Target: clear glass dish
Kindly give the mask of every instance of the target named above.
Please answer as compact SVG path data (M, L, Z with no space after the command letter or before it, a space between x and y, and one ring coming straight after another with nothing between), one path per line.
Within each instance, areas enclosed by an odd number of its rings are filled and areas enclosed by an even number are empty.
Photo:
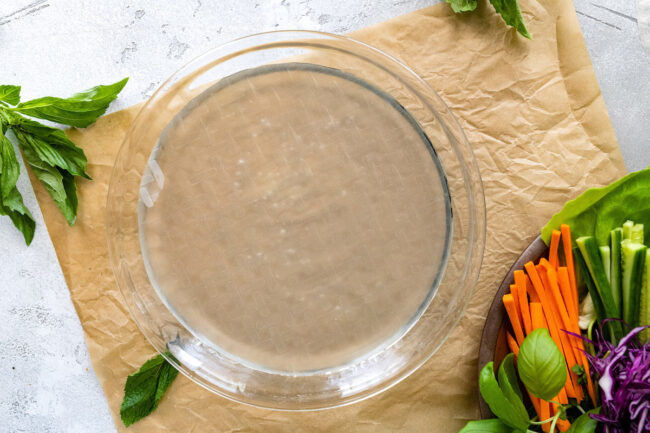
M415 371L440 347L463 314L477 280L485 242L485 207L480 175L465 136L448 108L424 81L397 60L365 44L344 37L314 32L285 31L254 35L223 45L190 62L160 87L136 117L118 155L108 193L107 236L111 262L118 285L136 323L155 348L185 375L213 392L241 403L282 410L313 410L349 404L385 390Z

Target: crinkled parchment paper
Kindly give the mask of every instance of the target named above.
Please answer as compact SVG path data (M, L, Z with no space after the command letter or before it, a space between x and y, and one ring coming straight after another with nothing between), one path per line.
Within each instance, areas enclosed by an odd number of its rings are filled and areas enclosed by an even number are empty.
M240 405L215 396L182 376L175 382L154 414L128 428L129 432L356 432L456 432L468 419L477 417L477 352L485 315L501 279L523 248L538 234L539 229L562 204L587 188L607 184L625 173L623 161L609 120L571 2L563 0L521 0L524 15L535 40L528 41L509 29L483 0L474 14L454 15L444 3L355 32L352 36L386 51L412 67L435 88L457 116L472 145L481 170L486 195L488 223L485 257L478 286L463 320L448 341L418 372L388 391L366 401L343 408L309 413L274 412ZM105 117L86 130L71 130L70 137L86 151L93 181L79 181L79 214L76 226L70 229L43 188L32 178L53 241L76 308L84 328L93 365L103 387L119 431L126 431L118 417L126 377L154 353L131 319L109 269L104 226L105 199L112 166L124 136L139 107L133 107Z

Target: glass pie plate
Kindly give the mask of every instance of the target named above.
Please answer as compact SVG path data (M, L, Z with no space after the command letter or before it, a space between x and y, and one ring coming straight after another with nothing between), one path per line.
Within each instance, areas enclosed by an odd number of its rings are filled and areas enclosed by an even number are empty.
M107 236L113 272L135 322L154 347L185 375L214 393L242 403L281 410L310 410L340 406L372 396L399 382L418 368L441 346L464 312L478 277L485 241L485 209L481 180L470 146L451 112L426 82L399 61L367 45L344 37L314 32L288 31L253 35L223 45L190 62L163 84L143 107L129 130L115 163L107 201Z

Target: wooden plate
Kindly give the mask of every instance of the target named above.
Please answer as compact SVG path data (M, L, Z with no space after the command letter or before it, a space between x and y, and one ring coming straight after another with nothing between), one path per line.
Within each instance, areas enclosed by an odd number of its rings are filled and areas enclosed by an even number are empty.
M490 307L483 330L479 352L478 373L489 361L494 361L496 370L499 364L509 351L505 338L507 326L505 309L501 298L510 291L510 285L514 283L514 271L520 269L524 269L524 264L530 261L537 262L539 258L548 254L548 248L538 236L524 251L509 270L500 286ZM479 395L479 405L481 418L492 418L494 416L485 402Z

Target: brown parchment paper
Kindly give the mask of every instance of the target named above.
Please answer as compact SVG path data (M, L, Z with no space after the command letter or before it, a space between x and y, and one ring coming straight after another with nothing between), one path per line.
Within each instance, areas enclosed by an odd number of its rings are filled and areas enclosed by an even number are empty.
M234 403L213 395L184 377L178 377L154 414L130 427L128 432L457 432L467 420L478 416L476 364L479 340L488 306L504 274L525 246L539 233L539 229L563 203L589 187L607 184L625 173L625 168L571 3L566 0L520 0L533 41L526 40L507 27L484 0L474 14L454 15L444 3L355 32L352 36L389 53L408 64L437 90L458 118L474 150L483 177L487 206L487 242L480 280L464 318L449 340L420 370L390 390L368 400L344 408L308 413L271 412ZM138 110L137 106L104 117L87 130L70 130L69 136L86 151L93 181L79 180L79 215L75 227L69 227L38 181L32 179L50 233L86 335L89 352L119 431L126 431L118 416L126 377L154 353L131 319L114 282L107 255L104 221L106 194L112 166L126 131Z

